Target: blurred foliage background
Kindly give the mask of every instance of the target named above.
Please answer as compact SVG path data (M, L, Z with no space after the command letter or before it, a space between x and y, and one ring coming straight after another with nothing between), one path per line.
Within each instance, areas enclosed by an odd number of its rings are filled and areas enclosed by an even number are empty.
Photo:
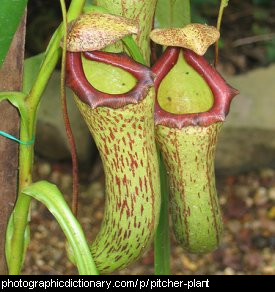
M275 61L275 1L271 0L250 0L244 1L234 0L230 0L229 5L225 10L221 30L220 51L220 58L226 72L230 74L243 73L250 69L261 66L266 66ZM61 14L59 6L59 1L45 0L29 0L28 11L27 34L27 57L37 54L45 50L51 35L60 22L61 18ZM220 0L191 0L192 21L211 25L215 25L219 8ZM182 14L181 4L181 0L174 0L173 8L171 10L161 9L157 10L158 18L163 21L162 26L169 25L169 20L173 20L172 26L180 26ZM159 0L159 8L166 1L164 0ZM156 26L160 26L160 22L156 21ZM94 0L88 0L92 3ZM165 23L164 19L168 19Z

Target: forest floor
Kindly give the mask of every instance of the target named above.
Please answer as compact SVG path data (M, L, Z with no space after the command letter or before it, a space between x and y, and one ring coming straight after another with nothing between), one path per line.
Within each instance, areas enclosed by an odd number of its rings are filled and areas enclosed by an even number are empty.
M219 198L223 213L224 231L220 248L213 252L203 255L197 255L186 253L175 241L171 232L171 273L180 275L195 274L223 274L227 275L242 274L254 275L259 274L275 274L275 170L269 169L263 169L258 171L232 176L217 177L217 186ZM31 241L27 254L23 274L77 274L77 270L67 259L65 249L65 238L58 224L46 208L34 200L32 204ZM104 177L101 171L101 165L98 161L89 175L85 172L81 173L80 195L79 202L79 219L87 237L90 240L94 239L99 229L103 217L104 203ZM40 160L36 162L34 180L45 179L58 185L69 203L71 191L71 184L70 165L57 163L51 164L45 161ZM119 274L147 275L154 273L153 264L153 247L141 257L141 259L126 269L114 273Z

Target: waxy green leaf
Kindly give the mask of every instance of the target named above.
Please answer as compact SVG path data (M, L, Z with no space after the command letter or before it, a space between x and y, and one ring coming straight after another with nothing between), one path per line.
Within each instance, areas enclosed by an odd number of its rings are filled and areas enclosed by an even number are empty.
M8 51L14 35L17 29L19 23L21 19L25 8L27 4L27 0L1 0L0 7L0 69Z
M53 215L55 217L63 231L66 236L70 246L73 252L75 261L79 272L82 275L97 275L98 273L91 255L89 247L82 229L80 225L76 219L73 215L64 198L56 186L46 181L41 181L31 185L23 190L22 192L26 195L30 196L43 203Z

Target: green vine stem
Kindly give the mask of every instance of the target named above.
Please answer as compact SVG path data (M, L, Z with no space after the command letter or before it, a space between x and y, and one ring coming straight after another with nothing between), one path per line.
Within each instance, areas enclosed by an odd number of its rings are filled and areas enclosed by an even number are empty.
M224 10L228 5L229 0L220 0L220 5L218 17L217 22L217 26L216 26L218 31L220 31L221 23ZM215 51L214 66L215 68L218 64L219 52L219 40L217 40L215 44Z
M18 196L11 220L14 227L14 232L10 241L6 241L6 245L9 244L12 251L12 254L9 266L9 274L19 274L23 263L23 256L25 231L28 221L29 208L31 199L30 197L23 194L22 189L32 183L33 150L34 151L33 146L29 146L21 145L19 151L19 179ZM44 60L34 85L25 100L25 108L28 113L27 123L21 123L20 134L20 139L23 141L31 141L35 132L35 125L37 109L43 92L60 56L60 43L63 33L63 27L61 24L51 39L51 40L47 49ZM81 13L85 0L72 0L68 13L68 21L70 21L77 17Z
M159 222L155 235L154 242L154 263L155 275L170 275L170 239L169 216L169 189L167 179L167 174L163 160L162 156L158 148L159 156L160 177L161 187L161 206Z

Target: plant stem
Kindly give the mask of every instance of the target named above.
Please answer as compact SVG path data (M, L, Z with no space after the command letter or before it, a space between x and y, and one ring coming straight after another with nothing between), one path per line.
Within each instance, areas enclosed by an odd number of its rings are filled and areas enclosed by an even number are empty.
M161 206L159 224L155 235L154 246L154 259L155 275L170 275L170 244L169 221L169 212L168 187L167 180L166 171L161 154L159 156L160 173L161 191Z
M217 26L218 31L220 31L221 24L223 13L225 8L228 4L229 0L221 0L220 3L219 13L218 15L217 24L216 28ZM218 64L219 52L219 40L217 40L215 44L215 51L214 66L215 68Z
M32 183L32 171L34 151L33 145L29 146L21 145L19 155L19 177L18 198L13 212L14 214L14 233L12 239L11 246L12 254L9 269L9 274L19 274L22 266L24 245L24 235L28 220L29 207L31 198L21 193L21 190ZM63 30L63 25L60 26L55 33L47 49L45 57L35 83L25 101L28 112L28 126L21 122L20 139L24 141L28 141L32 139L34 135L37 109L43 92L54 69L60 56L61 49L59 48ZM81 12L86 0L72 0L68 13L68 21L75 19Z
M28 222L28 216L31 199L30 197L23 194L21 194L22 189L32 183L32 177L31 173L33 161L33 145L20 145L19 152L19 177L18 196L13 214L14 226L14 231L11 243L11 251L12 249L11 257L9 265L9 275L16 275L20 273L21 268L23 260L24 241L24 237L26 226ZM21 122L20 134L20 138L24 141L29 141L30 137L28 133L27 124Z

